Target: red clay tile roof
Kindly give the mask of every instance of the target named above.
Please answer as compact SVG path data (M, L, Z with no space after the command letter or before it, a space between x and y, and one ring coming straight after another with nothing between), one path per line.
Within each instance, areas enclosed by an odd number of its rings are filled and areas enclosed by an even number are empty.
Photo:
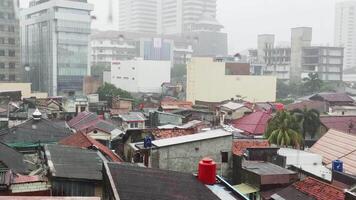
M188 101L174 100L170 100L166 99L168 100L162 100L160 104L163 109L192 109L193 103Z
M290 104L286 106L286 109L290 111L295 109L299 109L303 110L306 106L307 109L315 109L319 111L320 113L327 112L328 112L328 107L326 102L318 101L314 101L306 100L299 102Z
M122 159L108 148L99 142L87 135L81 132L79 132L77 133L72 135L66 138L62 139L59 143L59 144L77 147L87 148L94 147L96 148L102 153L111 159L112 161L117 162L123 162L123 159Z
M80 113L79 114L68 122L68 125L71 127L75 126L77 124L82 120L93 114L94 113L92 113L85 111Z
M295 183L293 185L296 189L308 195L313 197L317 200L344 200L345 196L343 191L342 189L320 181L310 177L308 177L303 180Z
M320 119L321 123L326 127L329 129L333 129L339 131L347 133L351 133L356 134L356 116L321 116ZM353 126L351 125L352 123L353 125Z
M267 113L267 112L262 111L259 111L252 113L241 118L233 121L232 122L231 124L236 128L244 131L244 134L251 135L263 135L267 126L268 121L272 118L272 115Z
M244 151L248 148L265 148L270 146L268 140L249 139L248 139L238 139L233 142L232 149L233 154L236 155L240 156L244 154Z
M44 179L39 176L30 176L17 174L14 179L14 183L16 184L25 183L40 182L45 181Z
M195 133L194 129L190 128L192 129L161 129L153 130L152 133L154 136L156 140L161 139L171 138L181 136L190 135Z
M327 167L331 168L332 162L334 160L339 160L343 161L344 172L351 174L356 174L356 135L341 132L330 129L325 135L321 138L310 148L310 152L318 154L323 157L323 161L327 166Z

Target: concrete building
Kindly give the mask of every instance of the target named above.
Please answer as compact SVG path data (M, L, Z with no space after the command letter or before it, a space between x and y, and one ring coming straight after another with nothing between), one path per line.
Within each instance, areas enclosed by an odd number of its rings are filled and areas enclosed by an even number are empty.
M262 35L258 35L257 47L257 51L258 63L267 63L267 58L269 54L268 55L267 51L273 49L274 47L275 40L275 36L272 34L260 34Z
M23 52L23 64L27 67L26 79L31 81L33 90L43 92L47 92L51 95L81 94L83 89L83 78L90 74L90 58L89 54L90 50L89 41L91 18L90 13L93 9L93 5L88 4L86 0L32 0L29 8L22 10L21 15L22 50Z
M158 5L157 0L119 0L119 30L122 31L136 32L151 33L157 33L158 21Z
M192 58L192 62L187 65L187 101L195 102L197 100L211 102L218 102L229 99L234 98L238 95L245 98L245 100L256 102L260 101L264 102L268 101L273 102L276 100L276 77L270 76L261 76L239 75L236 74L232 75L226 75L226 66L233 63L216 61L212 58L204 57ZM264 87L258 87L262 85Z
M159 33L168 34L179 34L185 32L190 32L194 27L197 22L201 19L203 15L208 15L215 19L216 19L217 5L217 0L182 0L178 1L164 0L159 0L160 16L160 22Z
M294 82L298 82L301 80L302 64L302 48L311 46L312 34L312 28L310 27L298 27L296 28L292 28L291 33L291 59L290 76L290 80Z
M335 46L344 47L344 69L356 68L356 36L355 32L356 28L356 16L355 12L356 6L356 1L344 1L336 4L335 11L335 15L334 38L334 42Z
M343 61L344 55L342 47L327 47L313 46L311 47L304 47L302 50L302 70L301 77L303 78L308 77L308 73L318 73L320 79L327 81L342 81L343 65Z
M264 59L266 65L264 69L264 75L272 75L277 77L278 79L283 80L289 80L290 78L291 55L291 48L289 47L275 47L271 49L266 49L265 52L266 55Z
M161 87L163 83L170 82L170 78L171 62L169 61L140 60L139 60L116 61L112 62L110 83L115 85L117 87L125 90L130 92L139 93L161 93Z
M18 0L2 0L0 3L0 82L19 82L22 80L23 70L21 66L20 45L19 25L18 6Z

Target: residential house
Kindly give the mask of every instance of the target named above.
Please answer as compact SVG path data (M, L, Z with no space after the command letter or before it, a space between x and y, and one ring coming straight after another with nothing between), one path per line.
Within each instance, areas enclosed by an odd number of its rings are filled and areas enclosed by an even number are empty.
M77 147L59 145L45 145L44 148L46 163L49 168L47 173L51 183L52 196L83 196L81 197L91 196L102 197L102 168L103 162L98 151L84 149Z
M165 97L167 98L162 99L160 103L160 109L161 107L163 111L168 112L176 110L185 109L192 109L193 103L188 101L178 100L173 98L169 98Z
M184 117L179 115L166 112L155 111L149 113L149 122L148 126L152 128L159 126L170 124L177 125L182 125L183 123L183 119Z
M140 130L145 129L145 123L146 119L144 115L142 113L138 112L131 112L127 113L118 115L119 125L124 131L131 130Z
M344 200L345 198L344 191L340 188L331 185L325 182L309 177L303 180L299 181L288 187L272 195L271 198L272 200L289 199L293 199L314 200Z
M339 131L346 133L356 134L356 115L354 116L320 116L321 125L320 130L319 137L320 137L326 133L327 131L331 129Z
M187 199L202 200L247 200L247 198L242 195L221 178L217 176L217 183L212 185L205 185L198 180L198 178L189 173L185 173L165 170L139 167L124 164L109 163L105 164L104 177L105 190L104 192L103 199L109 199L116 200L123 199L138 200L145 199L164 200L168 199L173 200Z
M113 97L112 100L110 112L111 116L119 116L117 115L128 113L132 111L133 107L133 101L135 100L131 99L118 97Z
M96 114L88 112L85 111L80 113L75 117L68 122L68 126L76 132L82 132L95 139L107 146L110 147L111 143L112 140L116 139L122 135L123 135L123 132L114 125L108 121L102 119Z
M152 148L145 148L143 142L135 143L131 143L131 159L139 161L139 162L143 161L143 164L149 167L190 173L197 172L196 164L204 157L210 157L216 161L218 174L221 174L226 177L230 177L230 165L232 161L229 157L229 152L231 152L232 137L232 133L226 131L222 129L218 129L195 134L157 140L152 141Z
M155 129L152 130L152 134L154 138L154 139L158 140L159 139L163 139L175 137L179 136L188 135L194 134L200 132L205 128L207 128L207 127L206 123L196 120L194 120L180 126L174 125L168 125L160 126Z
M179 115L184 117L183 119L183 123L186 123L190 121L197 120L208 122L212 125L218 125L219 120L218 119L215 112L201 109L181 109L183 110L178 110L171 112L171 113Z
M303 100L304 101L297 102L290 104L286 105L286 110L291 111L298 109L303 110L304 108L309 109L307 110L313 109L317 110L320 114L329 112L329 107L328 103L323 101L319 101Z
M69 97L64 99L63 102L63 107L66 113L66 117L65 119L69 121L72 118L78 114L78 113L86 111L89 111L89 102L87 97L85 96L75 96L73 97Z
M329 109L329 115L342 116L351 116L349 115L353 116L356 115L356 106L354 105L350 105L348 106L334 106Z
M259 111L252 113L241 118L236 120L231 121L231 125L235 128L242 130L243 132L242 134L248 135L256 137L260 137L264 134L266 129L268 125L268 121L272 118L272 115L267 112L263 111Z
M356 139L356 135L351 134L338 131L331 129L323 136L310 148L310 152L318 154L323 157L323 164L330 169L332 168L332 162L335 160L341 160L343 163L343 168L345 173L352 174L356 174L356 153L355 149Z
M62 139L70 135L71 133L70 129L66 125L64 121L53 121L46 119L42 118L42 114L37 110L33 113L33 117L27 121L21 124L8 129L4 129L0 131L0 141L4 143L21 151L36 150L38 146L45 144L56 143Z
M326 102L327 103L332 107L335 106L341 106L352 105L354 102L354 100L349 96L345 93L319 93L309 97L309 100Z
M298 180L298 174L295 172L281 167L268 162L260 161L244 161L241 167L237 170L241 170L241 176L239 181L241 184L233 186L242 192L249 196L250 199L269 199L271 189L273 191L287 186ZM249 190L245 192L241 189Z
M240 119L241 118L247 114L249 114L253 112L253 109L252 109L248 107L243 103L231 102L230 100L230 102L223 104L218 107L219 109L219 114L221 117L223 123L226 119L228 121Z
M59 141L59 144L64 145L89 149L92 149L100 151L105 157L108 161L113 162L123 162L123 159L121 158L107 147L96 140L92 138L86 134L82 132L78 132L78 133L72 135Z

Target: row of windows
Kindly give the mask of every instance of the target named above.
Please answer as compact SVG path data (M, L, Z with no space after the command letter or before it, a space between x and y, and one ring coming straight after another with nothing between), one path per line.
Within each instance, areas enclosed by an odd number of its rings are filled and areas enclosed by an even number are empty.
M6 42L6 39L2 37L0 37L0 44L15 44L15 39L13 38L8 38Z
M15 14L14 13L10 13L0 12L0 19L7 19L11 20L15 19Z
M13 7L13 0L6 0L8 1L4 0L1 0L0 2L0 6L11 8Z
M15 57L16 55L16 51L14 50L8 50L8 56L11 57ZM0 50L0 56L5 56L5 50Z
M16 63L14 62L9 62L8 64L8 68L13 69L16 67ZM2 62L0 62L0 69L4 69L5 68L6 64Z
M115 78L119 79L123 79L128 80L130 78L128 77L124 77L118 76ZM133 78L132 76L132 80L135 80L134 76Z
M0 31L16 32L15 31L15 26L11 25L0 25Z
M10 76L9 74L8 81L15 81L16 80L16 76L12 74ZM4 74L0 74L0 81L5 81L6 80L6 76Z

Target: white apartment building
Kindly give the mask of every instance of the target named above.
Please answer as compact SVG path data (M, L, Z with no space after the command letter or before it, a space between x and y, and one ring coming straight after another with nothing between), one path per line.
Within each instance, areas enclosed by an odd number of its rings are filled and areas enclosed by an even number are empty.
M163 83L170 82L171 62L169 61L144 60L140 59L134 59L136 60L113 61L111 67L111 71L109 80L104 80L105 82L109 82L117 87L133 93L161 93L161 87Z
M158 0L119 0L119 31L137 32L152 33L157 33L158 21Z
M356 1L344 1L336 4L335 12L335 16L334 39L335 46L344 47L344 69L346 70L352 68L356 68Z
M84 77L90 74L90 48L91 18L90 13L94 8L92 4L88 4L86 0L31 0L29 8L23 9L20 14L21 16L21 31L23 64L27 69L25 73L26 79L32 82L32 90L42 92L46 92L50 95L82 94Z

